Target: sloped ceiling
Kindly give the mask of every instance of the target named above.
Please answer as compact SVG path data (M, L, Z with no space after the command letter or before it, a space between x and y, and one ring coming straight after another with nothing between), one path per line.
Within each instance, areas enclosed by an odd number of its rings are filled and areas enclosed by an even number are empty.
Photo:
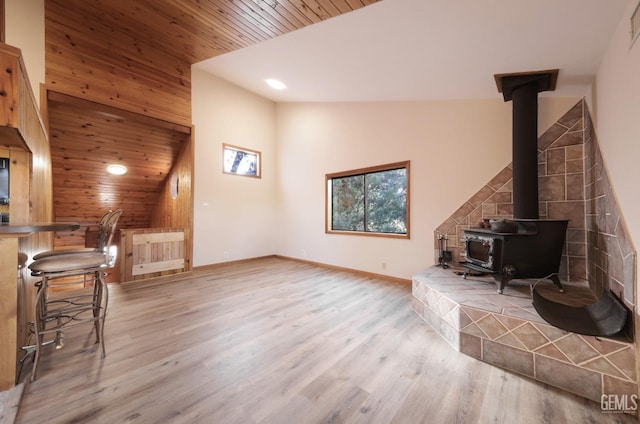
M212 73L275 101L323 102L328 101L365 101L500 98L493 78L494 74L556 69L560 69L556 92L542 94L557 96L583 96L592 82L606 48L629 0L384 0L366 7L273 39L198 63L196 67ZM282 91L271 91L264 82L264 78L278 78L289 87Z

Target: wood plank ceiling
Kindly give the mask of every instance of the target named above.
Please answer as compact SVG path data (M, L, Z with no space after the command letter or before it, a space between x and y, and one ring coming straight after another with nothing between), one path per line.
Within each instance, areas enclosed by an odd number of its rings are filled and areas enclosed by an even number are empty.
M365 6L377 0L45 0L46 83L49 99L48 115L53 162L54 214L57 221L95 222L106 208L122 208L121 228L145 228L149 226L153 208L164 187L164 182L188 135L191 111L189 66L194 63L248 46ZM115 178L104 173L106 164L115 161L124 163L131 169L125 177ZM136 121L135 116L145 116L160 119Z
M128 35L137 40L142 40L151 47L191 64L264 41L303 27L352 11L373 3L378 0L154 0L74 0L73 10L82 14L90 21L103 24L117 33Z
M56 219L60 221L72 221L87 224L96 223L105 210L120 208L128 212L122 216L120 226L124 228L145 228L149 226L149 212L156 205L158 194L164 187L164 182L185 140L190 135L175 130L169 125L160 126L156 120L138 120L120 111L100 108L90 102L78 101L53 94L49 99L50 140L53 178L53 202ZM110 175L106 171L108 164L121 164L129 168L125 176Z

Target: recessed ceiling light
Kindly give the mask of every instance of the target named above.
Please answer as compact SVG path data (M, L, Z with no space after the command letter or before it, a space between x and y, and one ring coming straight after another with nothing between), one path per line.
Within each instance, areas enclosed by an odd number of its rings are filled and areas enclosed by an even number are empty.
M286 85L280 81L276 79L265 79L266 83L271 87L277 90L282 90L286 88Z
M125 166L117 164L112 164L107 166L107 172L113 175L122 175L126 174L127 170Z

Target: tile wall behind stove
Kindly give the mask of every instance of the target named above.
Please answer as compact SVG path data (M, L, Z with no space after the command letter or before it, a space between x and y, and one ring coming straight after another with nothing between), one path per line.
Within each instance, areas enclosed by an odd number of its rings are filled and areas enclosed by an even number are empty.
M631 242L607 173L586 103L582 99L538 138L539 215L541 219L570 219L561 266L561 279L573 281L587 280L596 293L603 288L609 288L623 301L630 310L634 310L635 272L635 250ZM512 164L510 163L435 230L434 243L436 262L438 257L438 238L443 235L448 238L448 248L452 251L454 264L461 260L463 230L477 226L483 219L513 218L512 187Z

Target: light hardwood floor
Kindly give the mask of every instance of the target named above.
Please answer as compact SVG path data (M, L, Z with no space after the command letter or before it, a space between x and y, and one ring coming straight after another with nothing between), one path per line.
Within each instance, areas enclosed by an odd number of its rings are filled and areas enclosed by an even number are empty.
M107 357L102 360L89 327L77 327L65 334L65 349L44 351L38 380L26 386L16 423L287 423L586 423L637 422L628 415L602 413L598 404L485 364L455 351L412 311L410 285L278 258L266 258L244 263L231 264L206 271L195 271L191 276L111 286L110 308L106 328Z

